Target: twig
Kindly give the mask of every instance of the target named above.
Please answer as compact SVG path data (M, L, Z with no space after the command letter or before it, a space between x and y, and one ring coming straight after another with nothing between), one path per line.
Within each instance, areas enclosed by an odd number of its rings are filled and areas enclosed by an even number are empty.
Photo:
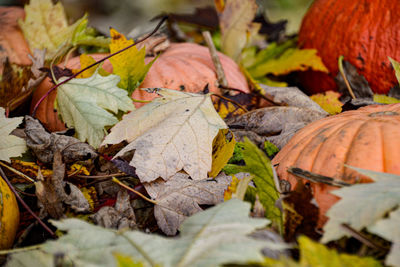
M27 247L17 248L5 250L0 250L0 255L6 255L12 253L24 252L34 250L41 248L42 244L38 244L36 245L29 246Z
M352 89L348 80L345 72L343 66L343 60L344 58L342 54L340 57L339 55L338 64L339 70L343 78L347 88L350 94L353 99L356 99L356 97Z
M229 87L223 86L220 84L219 87L226 90L231 91L236 91L244 94L248 94L248 93L241 89Z
M144 38L116 52L111 54L92 64L84 68L76 73L70 77L55 85L45 94L41 97L37 103L36 103L32 112L32 117L35 117L36 112L40 104L50 93L56 89L61 85L66 83L85 71L116 55L121 53L130 48L147 39L155 33L161 26L168 17L169 16L164 16L152 32L150 33Z
M72 175L72 177L74 177L86 179L100 179L107 178L118 177L127 176L127 174L123 173L114 173L116 174L100 175L94 176L78 175Z
M372 248L383 251L387 251L387 248L384 247L379 244L378 244L369 238L364 234L359 232L350 226L344 223L342 223L341 226L346 232L359 241L364 244Z
M236 105L240 108L247 113L249 111L246 108L237 102L224 96L218 94L212 93L211 96L216 96L227 101L232 103Z
M217 53L217 51L213 42L212 39L211 35L209 31L203 31L202 34L207 45L208 46L211 57L216 70L217 79L219 84L223 87L228 87L228 83L221 63ZM220 93L224 94L227 93L223 91Z
M16 174L29 181L30 182L34 183L35 181L31 178L23 173L13 168L12 167L5 164L1 161L0 160L0 165L7 168L8 169Z
M128 186L124 184L116 178L114 177L113 176L112 181L116 183L122 187L138 195L144 199L145 200L155 205L159 204L155 201L149 198L148 198L141 193Z
M330 177L318 174L313 173L296 167L289 167L287 171L292 174L299 177L310 181L316 183L321 183L329 185L334 186L340 187L351 186L351 184L341 181L336 180Z
M11 189L15 196L24 208L37 220L39 224L41 224L44 229L53 237L56 237L55 233L36 215L24 201L20 196L8 179L4 172L2 168L0 166L0 174L9 187Z

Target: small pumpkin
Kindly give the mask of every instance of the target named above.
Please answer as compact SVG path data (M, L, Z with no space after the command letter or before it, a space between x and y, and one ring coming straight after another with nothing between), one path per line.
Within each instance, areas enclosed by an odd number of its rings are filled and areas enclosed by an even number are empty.
M295 176L287 172L288 168L292 166L323 175L348 183L360 182L364 183L373 182L370 178L360 175L355 171L344 166L345 164L356 167L381 172L385 172L400 175L400 103L390 105L374 105L365 107L358 110L345 112L341 114L329 117L313 122L299 131L274 158L272 163L277 165L276 170L280 179L289 181L294 189L298 181ZM337 188L335 187L318 183L311 183L314 197L320 208L320 213L318 225L321 226L328 220L324 213L340 198L328 192Z
M23 34L18 25L18 19L23 19L25 15L24 10L18 7L0 7L0 23L1 27L0 36L0 76L3 68L3 63L8 56L11 63L22 65L28 65L33 64L28 56L30 52L29 46L25 40Z
M171 44L169 48L154 62L140 88L155 88L160 87L191 92L201 92L208 83L210 92L214 92L219 93L219 89L216 84L217 80L214 66L208 48L196 44L188 43L180 43L178 44ZM57 131L64 130L65 126L58 117L57 112L54 108L54 103L56 96L56 91L54 91L40 104L35 115L44 125L49 131ZM246 79L235 62L226 55L219 53L220 60L225 72L228 83L230 87L240 89L246 92L250 92ZM47 77L37 89L33 95L31 110L37 102L53 85ZM151 100L155 98L156 94L151 94L141 90L135 90L132 95L132 99L145 100ZM73 69L80 69L80 64L79 57L74 57L68 61L66 67ZM105 61L102 67L112 73L112 66L109 61ZM96 54L92 55L96 61L103 58L106 54ZM144 103L135 103L136 107L140 107ZM154 58L148 57L145 62L149 62Z
M0 250L11 248L13 244L18 227L19 223L19 210L17 202L13 192L10 189L5 181L0 177Z
M334 78L338 72L338 56L343 55L346 60L356 67L359 73L364 76L375 93L385 94L398 83L388 57L400 60L400 21L398 17L400 6L398 1L386 0L360 0L356 1L340 0L315 0L303 19L299 34L299 45L303 48L315 48L331 74L312 71L308 71L299 74L305 88L312 94L336 89Z

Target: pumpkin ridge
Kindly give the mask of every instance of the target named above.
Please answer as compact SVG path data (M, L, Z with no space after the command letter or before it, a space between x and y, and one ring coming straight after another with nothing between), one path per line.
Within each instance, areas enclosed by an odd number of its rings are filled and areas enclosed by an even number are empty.
M352 137L349 148L353 146L355 141L356 141L359 134L363 127L368 124L368 120L366 120L359 126L356 132ZM349 149L348 149L345 155L343 162L344 162L343 167L342 172L341 171L343 177L341 178L345 178L345 174L344 176L347 166L346 168L344 165L347 164L349 155L351 150ZM352 167L356 167L358 166L354 166Z

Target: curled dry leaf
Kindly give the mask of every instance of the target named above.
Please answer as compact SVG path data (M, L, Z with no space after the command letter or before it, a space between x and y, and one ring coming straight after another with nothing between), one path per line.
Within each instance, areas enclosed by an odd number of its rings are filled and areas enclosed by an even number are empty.
M155 91L162 96L150 103L124 116L122 120L111 129L111 133L104 139L103 144L116 144L125 140L130 143L118 153L116 157L124 155L128 151L136 150L130 164L136 168L136 173L142 182L151 182L160 177L167 180L182 169L190 175L193 180L200 180L207 177L207 172L211 170L212 156L212 143L219 130L227 127L214 108L209 95L181 92L168 89L148 89L149 93Z
M187 174L181 173L177 173L167 181L159 179L150 183L143 183L148 193L157 203L154 208L154 214L157 220L158 225L165 234L170 235L175 235L182 222L188 217L202 210L199 205L214 205L224 201L224 192L233 178L222 174L213 179L205 179L198 181L192 180Z
M26 142L27 146L31 148L40 161L44 163L52 163L56 151L61 151L63 162L68 163L96 158L97 154L96 151L89 145L78 140L78 139L71 137L52 133L48 133L40 123L39 121L27 115L25 118L26 128L25 126Z
M121 189L118 193L116 202L114 207L106 206L102 207L98 212L90 216L96 224L107 228L122 229L126 228L133 229L136 225L136 220L134 211L131 205L130 197L126 189Z
M35 183L36 189L36 195L39 201L39 206L41 206L41 216L44 217L48 215L52 218L59 219L64 217L64 204L70 206L75 212L88 212L90 209L89 203L79 188L72 184L64 181L66 169L65 165L62 161L62 156L60 152L56 151L53 164L53 173L50 177L44 178L39 171L38 182Z
M235 135L238 140L243 140L243 137L247 136L255 143L260 146L262 144L267 140L274 144L280 149L287 143L296 132L308 124L314 121L322 118L326 116L324 113L310 109L294 107L268 107L266 108L258 109L228 120L227 123Z

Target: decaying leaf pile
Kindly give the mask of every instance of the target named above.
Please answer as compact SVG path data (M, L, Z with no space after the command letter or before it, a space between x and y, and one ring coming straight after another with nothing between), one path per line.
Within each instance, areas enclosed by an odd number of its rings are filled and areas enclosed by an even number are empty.
M10 249L1 260L6 266L218 266L226 264L264 266L400 266L400 176L346 166L371 179L373 183L351 185L301 169L293 170L299 182L294 186L278 177L271 160L299 130L313 122L347 110L374 103L386 104L400 102L393 96L375 95L350 63L342 61L345 76L337 76L339 91L308 96L295 79L297 73L309 70L328 72L316 49L300 49L294 36L286 36L284 28L256 15L258 7L255 0L216 0L214 7L199 9L193 14L170 14L162 33L141 36L134 41L113 28L104 36L89 26L86 15L70 25L61 2L53 4L51 0L31 0L24 9L0 7L0 20L11 24L0 35L0 70L0 175L17 196L21 205L13 210L12 216L20 220L16 237L7 226L9 216L3 216L4 204L0 202L0 234L15 240L12 249L0 239L0 249ZM200 88L189 88L190 76L171 63L167 70L157 73L152 68L173 43L194 41L210 50L206 58L193 56L187 70L215 81ZM341 188L331 193L341 198L326 214L329 219L322 229L318 229L319 208L316 204L310 183L327 183ZM178 88L140 88L150 79L172 84L170 75L181 76L182 85ZM10 36L19 36L24 49L16 48L19 44L6 43ZM232 82L228 67L243 75ZM347 90L349 79L357 96L352 100ZM400 74L399 63L390 58L398 78ZM231 88L245 80L247 88ZM224 59L217 53L223 53L231 59ZM0 195L6 185L0 182ZM198 72L206 66L208 74ZM40 96L38 88L47 88ZM217 88L219 92L210 92L209 88Z

